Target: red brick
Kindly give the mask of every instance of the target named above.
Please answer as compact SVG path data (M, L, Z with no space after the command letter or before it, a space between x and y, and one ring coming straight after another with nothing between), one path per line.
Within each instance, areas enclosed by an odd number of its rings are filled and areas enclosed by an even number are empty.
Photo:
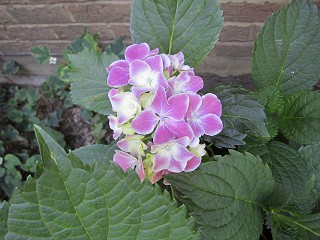
M51 29L54 30L59 40L73 40L77 37L81 36L84 32L86 27L90 34L98 34L98 39L101 40L112 40L113 38L113 34L110 30L108 26L106 24L103 24L99 25L77 25L57 26L52 26Z
M114 36L110 28L105 25L92 25L88 27L88 31L92 34L97 34L98 36L98 40L101 41L109 41L114 39Z
M111 29L113 33L115 38L117 39L117 38L125 36L126 38L126 40L131 40L131 36L130 27L127 25L111 25Z
M220 41L225 42L232 42L236 41L241 42L247 42L255 40L256 37L261 27L253 24L254 25L243 26L239 26L233 25L225 26L222 31L220 37Z
M215 56L220 57L233 57L246 58L250 58L252 55L253 44L249 43L241 44L229 44L227 45L219 43L214 47L212 54Z
M262 4L250 3L245 2L237 3L228 2L221 5L223 11L224 19L225 21L244 22L264 22L271 13L279 9L283 4L279 3L274 3L266 2Z
M29 2L29 0L1 0L1 4L28 4Z
M73 15L77 23L78 22L82 22L86 23L91 22L102 22L106 23L115 22L130 22L130 4L121 4L107 3L103 4L98 2L97 4L93 3L94 4L79 4L68 6L69 10Z
M77 37L83 34L85 29L85 26L79 25L75 26L67 25L65 26L52 26L51 28L55 33L58 39L61 40L73 40Z
M0 40L9 40L10 39L7 34L6 31L6 27L4 26L0 26Z
M0 9L0 24L14 24L16 22L8 13L5 9Z
M70 15L66 7L62 6L56 6L34 7L28 7L22 6L24 7L8 7L7 10L19 23L25 24L29 23L33 24L37 24L42 23L40 24L53 23L65 23L72 22Z
M88 0L40 0L42 1L38 0L29 0L29 3L32 4L57 4L62 3L77 2L84 2ZM97 0L89 0L93 2L95 1L99 1Z
M32 47L42 45L44 45L48 47L53 55L61 55L62 51L68 46L69 42L51 41L50 42L44 41L9 41L11 42L5 41L0 41L0 51L5 55L18 55L16 54L23 55L29 55L33 52L31 52Z
M13 25L9 26L4 29L4 33L7 35L10 40L52 40L56 38L55 35L54 31L49 27L45 27L37 26L32 27L12 26Z

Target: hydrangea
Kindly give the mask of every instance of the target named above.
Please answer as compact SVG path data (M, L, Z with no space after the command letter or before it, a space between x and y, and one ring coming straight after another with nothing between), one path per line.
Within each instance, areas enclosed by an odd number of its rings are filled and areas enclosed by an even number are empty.
M135 169L141 181L147 178L154 184L165 175L195 170L201 163L201 157L205 155L204 144L200 144L200 137L204 135L214 136L222 130L223 126L221 119L222 108L221 103L217 96L211 93L201 96L197 92L203 88L203 81L201 77L195 75L193 69L184 63L184 56L182 52L173 55L159 54L158 49L151 50L147 43L129 45L125 52L125 60L119 60L112 63L107 69L108 73L107 84L112 88L108 94L115 115L109 116L109 125L114 132L113 137L117 140L121 135L125 137L117 142L119 148L112 159L125 171L129 169Z

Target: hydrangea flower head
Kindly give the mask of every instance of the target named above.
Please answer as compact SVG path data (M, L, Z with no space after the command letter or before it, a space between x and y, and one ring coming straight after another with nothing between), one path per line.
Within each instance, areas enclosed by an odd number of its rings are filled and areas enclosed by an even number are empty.
M153 100L151 104L150 108L143 111L132 121L132 127L137 133L142 134L149 134L154 131L154 137L153 139L155 144L163 143L180 137L187 136L191 139L193 135L192 131L189 125L184 120L185 113L187 112L189 101L188 94L183 94L175 95L167 99L165 91L163 87L158 87Z
M134 168L142 182L146 178L155 183L165 175L192 171L196 169L201 163L201 157L205 155L204 144L200 144L200 137L206 134L212 136L218 134L223 128L221 118L222 108L220 100L213 94L209 93L201 97L197 92L203 88L203 81L201 77L195 75L192 68L184 64L185 60L182 52L172 55L160 54L158 49L150 50L148 43L130 45L125 51L125 59L116 61L107 68L108 73L107 84L112 88L108 94L114 113L109 118L110 127L114 132L113 138L118 139L122 134L126 136L117 142L121 151L117 150L113 159L124 171ZM165 179L164 183L169 184Z

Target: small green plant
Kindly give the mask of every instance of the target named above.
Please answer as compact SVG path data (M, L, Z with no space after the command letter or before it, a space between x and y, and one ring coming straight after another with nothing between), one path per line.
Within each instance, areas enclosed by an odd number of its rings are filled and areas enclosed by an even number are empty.
M2 66L2 74L4 74L6 76L12 76L14 75L19 71L20 67L18 63L12 60L7 60L9 61L5 61Z
M30 86L26 87L12 86L5 86L0 89L1 121L0 134L0 155L2 162L0 165L0 192L1 200L8 199L15 187L22 189L27 176L35 172L36 162L41 162L38 152L38 146L33 133L33 125L35 124L40 126L48 132L62 147L69 148L73 148L65 138L65 133L60 132L63 113L72 108L78 108L72 101L69 90L71 81L69 78L70 73L74 71L70 65L69 58L69 54L75 54L84 50L89 49L99 51L96 38L87 32L81 36L76 38L64 52L64 59L65 63L57 65L57 75L51 75L41 86L37 87ZM110 140L105 137L107 132L106 128L108 120L107 117L85 109L81 109L80 116L86 123L91 130L92 139L90 143L106 143ZM44 46L33 47L33 53L38 63L48 63L50 58L50 49ZM2 65L4 69L3 73L9 76L16 74L20 66L11 60ZM124 45L120 39L106 47L107 51L116 51L119 55L123 54Z
M3 159L3 163L0 167L1 177L0 195L5 199L8 198L15 187L21 188L27 175L35 172L35 163L40 160L38 153L38 147L33 132L33 125L38 124L48 131L63 147L65 143L63 134L55 130L59 127L59 119L63 111L63 107L52 110L51 106L60 103L61 106L69 101L71 104L70 96L66 90L63 82L59 85L56 80L54 85L50 79L39 88L31 86L24 88L16 86L3 86L0 91L1 118L0 137L0 155ZM45 112L42 111L41 106L45 101Z

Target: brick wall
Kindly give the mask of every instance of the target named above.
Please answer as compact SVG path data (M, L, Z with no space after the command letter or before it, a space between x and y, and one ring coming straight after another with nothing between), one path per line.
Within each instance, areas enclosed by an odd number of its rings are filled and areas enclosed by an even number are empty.
M24 67L24 73L36 75L46 75L53 71L54 67L35 64L31 54L31 46L42 45L47 45L54 55L60 56L62 51L74 38L82 33L86 26L91 33L98 33L103 45L125 34L127 43L131 42L129 27L130 9L131 1L125 0L106 0L102 1L96 0L0 0L0 56L2 60L14 59ZM213 73L224 76L250 73L251 61L251 54L253 42L261 26L269 14L277 9L288 0L234 0L220 0L224 15L225 25L219 41L214 49L197 70L201 73Z

